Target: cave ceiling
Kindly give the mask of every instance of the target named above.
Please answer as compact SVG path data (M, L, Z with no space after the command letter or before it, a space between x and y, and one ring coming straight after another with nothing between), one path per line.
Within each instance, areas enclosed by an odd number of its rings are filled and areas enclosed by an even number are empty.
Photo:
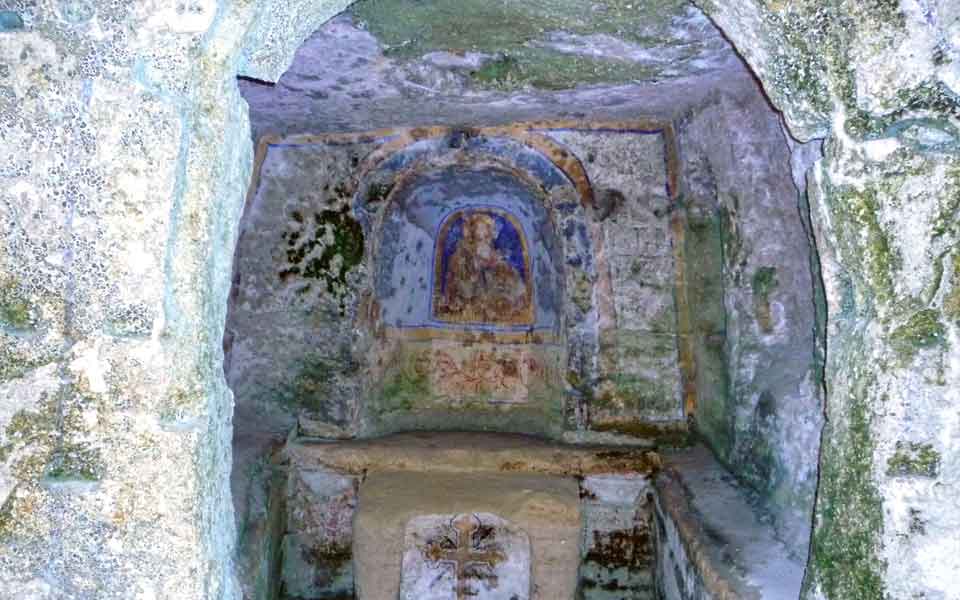
M326 131L353 131L401 125L456 124L495 124L528 119L623 119L639 115L669 118L697 103L713 90L750 88L754 85L748 71L719 30L694 6L679 0L636 1L606 0L586 3L579 0L538 0L527 2L476 0L361 0L320 28L303 43L286 73L275 84L241 79L240 89L250 105L255 139L264 133L287 134Z

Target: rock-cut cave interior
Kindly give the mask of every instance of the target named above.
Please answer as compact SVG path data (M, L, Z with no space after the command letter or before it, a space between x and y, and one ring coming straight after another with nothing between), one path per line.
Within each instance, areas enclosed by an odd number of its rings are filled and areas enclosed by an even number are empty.
M80 183L35 193L29 164L0 159L2 237L0 271L0 581L0 599L283 600L957 600L960 583L960 128L960 3L948 1L426 0L236 4L189 2L123 17L131 51L69 59L64 30L99 49L114 13L107 3L69 0L46 17L21 1L0 17L0 109L44 99L41 81L76 81L77 104L46 102L44 110L82 122L74 147L43 173L74 172ZM271 77L253 66L284 45L295 48ZM149 45L151 58L130 59L134 94L118 83L120 65ZM58 138L31 132L28 143L57 154ZM291 43L298 22L322 5L325 14ZM15 141L12 132L29 118L0 120L0 140ZM155 133L124 126L125 119L147 120Z
M239 88L249 104L257 157L236 251L225 339L225 373L236 400L233 487L242 544L239 557L252 593L287 599L621 599L739 597L798 598L809 541L822 414L821 345L815 315L820 284L807 207L791 161L818 158L818 142L795 143L741 58L704 14L683 2L655 3L628 16L607 5L588 15L558 15L534 3L361 1L311 34L276 84L242 79Z

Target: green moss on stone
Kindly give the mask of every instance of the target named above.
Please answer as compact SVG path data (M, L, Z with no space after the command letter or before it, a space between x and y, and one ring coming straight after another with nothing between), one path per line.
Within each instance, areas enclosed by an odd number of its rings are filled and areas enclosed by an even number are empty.
M472 74L475 80L482 84L501 86L506 86L513 79L519 76L518 73L519 68L518 62L515 58L508 55L502 55L488 62Z
M292 400L297 405L316 409L318 403L322 401L329 391L332 381L340 370L336 360L321 355L309 355L301 361L299 370L295 376L292 385Z
M0 317L6 324L15 329L25 329L29 327L31 323L29 304L24 301L14 301L0 305Z
M362 0L351 7L351 12L384 44L386 55L401 59L416 58L433 51L443 51L455 53L476 52L501 57L491 61L472 74L480 86L502 89L515 89L527 85L547 89L567 89L581 83L617 83L654 76L649 66L629 61L597 59L586 56L560 53L541 44L551 33L560 31L578 35L609 34L634 43L652 46L674 45L681 51L689 50L683 41L670 38L671 15L682 16L687 4L681 0L656 0L640 3L629 0L600 0L587 8L577 0L539 0L535 2L492 2L488 0Z
M195 416L198 400L195 392L178 389L169 394L161 400L159 408L159 418L161 422L170 425L174 425L180 422L187 421Z
M725 314L723 303L722 261L724 252L721 216L719 212L713 212L708 216L692 217L688 215L688 228L684 237L684 258L686 265L687 296L695 332L701 335L706 335L721 332L725 329Z
M694 444L696 440L692 433L686 426L685 422L653 422L641 419L629 419L627 420L615 420L594 422L589 426L592 431L615 433L632 437L654 440L658 447L666 447L675 448L688 447Z
M960 224L960 218L958 218L958 212L960 212L960 194L951 194L947 196L948 206L941 210L934 222L933 229L933 237L938 238L956 233Z
M921 150L947 150L949 147L939 146L930 147L915 138L915 126L922 121L909 117L919 112L929 112L956 117L960 116L960 107L956 104L955 95L941 83L934 84L924 83L917 86L898 90L896 94L897 106L883 115L872 115L857 107L848 105L850 116L846 125L847 132L852 135L870 139L875 138L896 136L909 145ZM944 121L944 131L956 130L948 122ZM852 100L853 96L852 91L848 95ZM853 86L851 73L851 91ZM932 125L936 121L929 121Z
M301 231L290 232L283 236L287 245L286 255L289 266L278 274L283 281L294 277L324 281L327 292L337 298L340 303L341 313L345 312L345 301L348 294L347 275L351 270L362 262L364 251L364 236L362 227L351 215L349 205L337 210L324 210L314 215L314 233L312 237L303 236ZM291 218L302 227L306 227L305 218L300 212L294 211ZM319 256L314 252L319 246Z
M557 53L545 48L533 48L525 50L526 61L521 61L513 57L505 64L501 61L494 61L487 65L496 65L493 73L487 72L484 78L486 65L474 74L474 80L483 87L490 87L509 91L528 84L538 89L557 90L567 89L580 84L594 84L629 81L648 78L655 74L652 70L627 61L608 60ZM500 78L490 76L500 74Z
M872 418L867 405L868 381L859 381L849 399L846 423L828 423L821 463L820 487L818 493L818 515L812 545L811 582L818 584L825 598L874 600L884 598L883 564L879 556L879 540L883 527L882 499L873 478L873 456L875 451L871 426Z
M752 291L755 296L766 297L780 284L776 278L776 267L768 266L770 267L762 267L757 269L752 279Z
M657 333L668 334L675 334L678 329L678 319L676 310L672 302L658 310L648 321L649 331ZM669 346L668 352L672 353L676 351L676 343L671 336L669 341L661 341L661 345ZM662 338L665 336L657 336Z
M562 404L560 395L555 395L548 406L532 403L512 405L508 404L492 405L479 402L453 408L441 405L370 415L376 418L367 424L366 435L381 435L398 431L437 431L441 430L514 432L552 437L562 435Z
M883 128L882 124L870 114L860 109L857 94L854 53L861 41L868 40L878 45L888 45L904 29L905 17L896 0L879 0L856 2L849 0L799 0L788 2L772 1L762 2L765 33L769 33L768 50L772 57L765 66L764 85L778 105L789 107L791 112L822 131L827 131L835 97L845 106L847 117L845 126L849 135L860 136L875 134ZM709 14L719 11L716 3L705 0L696 0Z
M778 457L775 449L768 438L769 432L753 431L738 436L734 459L735 463L735 473L752 487L767 496L776 488L777 478L775 474L778 468Z
M383 386L378 410L383 413L401 410L412 410L415 406L432 397L432 393L427 376L412 369L401 369L388 379Z
M826 75L829 69L831 55L844 53L832 34L833 11L830 3L797 2L788 4L776 3L776 7L767 6L763 15L767 28L775 37L773 52L777 53L778 59L770 61L768 78L769 89L781 105L806 106L814 119L826 122L832 107L830 98L829 79Z
M0 462L6 462L14 451L26 448L27 450L12 466L11 471L15 478L21 480L37 479L42 476L44 470L49 463L59 435L57 424L57 408L55 399L47 397L33 410L22 409L13 414L4 431L6 443L0 445Z
M725 457L729 456L733 442L727 406L730 399L727 367L724 349L726 314L723 303L724 287L722 276L724 269L724 258L727 252L738 253L742 242L737 234L737 225L730 210L723 209L704 213L688 211L688 228L684 237L684 254L688 304L692 321L692 331L680 334L693 336L696 383L698 401L696 407L696 430L715 451ZM731 248L724 249L725 242Z
M631 414L650 412L660 412L678 409L679 404L674 392L660 381L649 379L638 375L616 374L610 378L614 386L614 395L617 402L624 404L624 412Z
M244 475L244 482L245 492L248 498L254 489L263 494L269 495L269 488L268 483L271 470L271 463L269 455L264 454L247 464ZM246 546L248 538L256 526L261 525L253 515L252 507L248 504L240 516L237 529L237 547L242 549Z
M951 279L951 289L946 295L944 299L943 306L944 315L960 327L960 250L954 253L952 260L952 267L953 271Z
M960 107L957 102L956 95L943 82L924 82L914 87L897 90L897 96L902 105L901 113L924 111L956 116L960 115Z
M0 507L0 541L4 541L14 532L15 526L18 522L15 515L16 486L12 491Z
M887 475L892 476L920 476L933 478L938 476L941 462L941 455L929 444L898 441L893 455L887 461Z
M905 323L894 330L890 337L891 345L901 360L908 361L914 357L921 349L931 348L946 342L946 332L938 311L934 309L925 309L915 312Z
M345 568L350 568L353 555L352 547L349 543L335 542L325 542L304 549L304 554L303 558L306 563L324 571L330 571L337 572Z
M12 330L22 330L29 329L32 325L31 304L19 294L18 286L11 281L0 284L0 324Z
M104 468L97 450L81 445L74 445L64 446L54 454L44 473L44 480L48 482L94 482L101 479Z
M395 183L391 182L384 183L382 182L372 182L367 189L367 204L376 204L385 201L393 189Z
M889 234L882 226L879 219L879 199L877 190L872 186L861 190L849 187L833 189L834 197L831 207L834 218L838 224L837 229L843 231L844 237L842 241L845 261L853 269L859 268L862 274L861 280L872 292L872 298L880 304L891 305L895 299L894 277L903 265L899 252L895 250Z
M761 267L756 270L752 279L752 289L755 315L762 331L769 333L773 331L773 326L770 299L770 294L779 284L776 278L776 267Z
M271 398L273 404L282 406L292 412L305 411L313 418L329 424L344 425L344 405L348 400L351 392L340 387L354 375L357 366L348 347L332 348L328 353L312 352L307 354L289 369L294 373L293 378L277 390Z
M742 268L745 263L743 256L743 239L739 229L739 215L736 207L739 203L737 196L731 193L731 208L724 205L720 210L720 230L723 264L732 279L733 285L740 285Z
M600 349L605 358L609 358L613 363L628 366L632 364L644 364L657 359L666 360L668 365L677 357L677 337L672 333L677 329L668 322L664 328L670 327L666 332L660 334L661 329L639 330L622 329L614 331L602 336ZM675 321L675 317L671 309L669 314Z

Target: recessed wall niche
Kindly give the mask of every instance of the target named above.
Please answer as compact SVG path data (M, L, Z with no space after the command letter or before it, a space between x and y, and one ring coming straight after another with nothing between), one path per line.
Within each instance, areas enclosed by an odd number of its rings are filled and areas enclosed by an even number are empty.
M562 414L563 332L560 319L563 303L562 250L544 199L533 184L498 166L461 165L410 174L386 200L375 257L372 329L383 333L374 345L374 385L366 400L368 418L386 428L507 428L522 415L541 431L563 426L549 419Z
M239 242L228 332L227 376L241 410L282 428L297 420L302 431L323 437L366 436L405 430L489 430L574 436L584 431L667 425L684 421L682 337L678 335L678 257L682 257L682 230L671 207L676 189L676 154L671 127L656 123L555 122L472 129L442 127L399 129L366 133L267 137L261 141Z

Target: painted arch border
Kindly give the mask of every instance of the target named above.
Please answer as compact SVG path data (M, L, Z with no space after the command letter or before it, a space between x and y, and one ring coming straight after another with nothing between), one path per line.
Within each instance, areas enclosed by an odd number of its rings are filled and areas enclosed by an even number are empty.
M383 162L415 142L444 137L459 131L480 136L507 138L516 141L541 154L563 173L576 189L584 206L595 208L592 186L586 170L579 158L560 143L545 134L550 131L566 130L601 131L646 134L658 134L663 136L668 197L674 202L679 198L680 166L679 151L674 123L668 120L640 119L625 121L550 120L518 122L510 125L465 128L447 125L389 128L358 132L307 133L286 135L265 134L257 140L251 178L246 197L248 206L259 186L262 167L271 146L294 146L320 144L352 144L382 140L387 140L364 158L353 181L354 188L348 191L352 194L358 191L357 183L363 180Z

